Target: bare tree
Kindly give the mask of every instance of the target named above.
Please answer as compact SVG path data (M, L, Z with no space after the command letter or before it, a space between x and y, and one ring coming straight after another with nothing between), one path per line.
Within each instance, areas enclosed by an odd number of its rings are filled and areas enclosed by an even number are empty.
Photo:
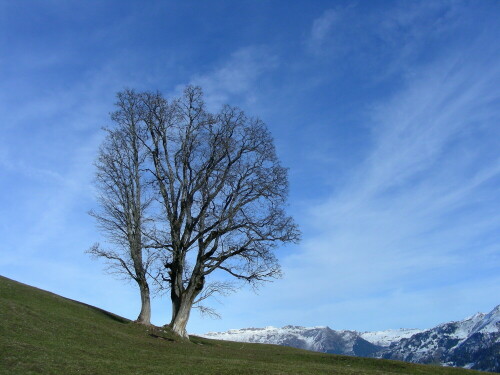
M129 90L118 94L117 111L111 114L111 118L116 126L112 129L106 129L107 135L100 148L98 157L95 164L97 171L95 181L100 207L99 211L91 211L90 215L96 219L99 227L113 246L111 249L102 248L98 243L88 250L91 255L106 259L111 272L121 274L135 281L139 287L141 300L141 310L136 322L149 325L151 317L150 290L147 278L148 271L156 257L155 253L146 248L143 240L146 229L146 211L151 202L151 198L146 197L145 164L147 160L144 146L140 140L141 134L140 122L141 118L141 104L136 94Z
M206 278L212 273L225 273L237 279L253 283L280 276L280 268L273 251L278 244L299 241L299 231L292 219L284 211L288 191L287 170L280 165L271 136L264 123L258 119L248 117L239 109L225 105L219 113L211 114L205 109L201 88L188 86L180 99L169 102L159 93L144 93L133 96L134 100L140 98L142 105L141 114L148 134L141 134L141 139L149 154L151 163L150 172L162 206L165 224L162 235L154 240L157 248L163 248L163 278L169 285L172 304L171 328L179 335L187 337L186 327L193 304L206 296L220 289L216 283L206 290Z

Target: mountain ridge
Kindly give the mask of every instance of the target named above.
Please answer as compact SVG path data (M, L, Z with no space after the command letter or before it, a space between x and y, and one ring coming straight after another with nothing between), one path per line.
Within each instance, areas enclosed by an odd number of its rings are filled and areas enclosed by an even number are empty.
M234 329L224 332L209 332L200 336L208 338L241 342L264 343L281 345L328 353L400 360L416 363L431 363L487 371L500 372L500 304L488 313L477 313L462 320L443 323L429 329L392 329L381 331L360 332L353 330L334 330L327 326L306 327L290 325L279 328L270 326L263 328Z

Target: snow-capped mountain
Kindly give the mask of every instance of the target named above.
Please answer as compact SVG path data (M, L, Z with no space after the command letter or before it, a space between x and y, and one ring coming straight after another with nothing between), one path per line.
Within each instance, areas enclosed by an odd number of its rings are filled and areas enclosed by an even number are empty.
M355 331L343 330L336 331L324 326L316 327L286 326L281 328L274 327L258 328L238 329L230 330L226 332L210 332L202 336L209 338L241 342L260 343L275 344L328 353L361 356L371 356L380 351L382 347L369 342L361 337L359 333Z
M273 327L259 328L235 329L224 332L210 332L201 336L214 339L242 342L275 344L328 353L394 359L418 363L433 363L448 366L458 366L480 370L500 372L500 305L487 314L479 313L460 321L441 324L429 330L407 329L391 330L371 332L360 332L348 330L333 330L325 326L313 327L287 326L280 328Z
M444 365L465 367L479 370L500 372L500 305L487 314L479 313L461 321L445 323L403 339L393 344L378 355L383 358L395 359L419 363L439 363Z

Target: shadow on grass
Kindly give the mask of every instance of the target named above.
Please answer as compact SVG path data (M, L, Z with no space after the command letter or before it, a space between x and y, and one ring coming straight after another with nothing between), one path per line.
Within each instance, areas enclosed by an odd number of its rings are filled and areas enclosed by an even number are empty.
M172 342L176 341L175 340L171 338L169 338L162 336L157 335L153 333L151 333L148 335L154 338L159 339L160 339Z
M115 321L123 324L130 323L131 321L118 315L114 314L102 309L89 305L88 306L90 307L95 311Z

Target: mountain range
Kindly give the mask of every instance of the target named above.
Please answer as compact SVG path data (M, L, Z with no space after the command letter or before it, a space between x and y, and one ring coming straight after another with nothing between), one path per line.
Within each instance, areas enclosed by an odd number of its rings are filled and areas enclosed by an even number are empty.
M454 366L486 371L500 372L500 304L488 313L478 313L464 320L444 323L432 328L424 330L416 329L402 329L368 332L360 332L352 330L333 330L327 326L307 327L295 326L235 329L224 332L211 332L201 335L207 338L243 342L275 344L328 353L399 360L417 363L431 363L446 366Z

